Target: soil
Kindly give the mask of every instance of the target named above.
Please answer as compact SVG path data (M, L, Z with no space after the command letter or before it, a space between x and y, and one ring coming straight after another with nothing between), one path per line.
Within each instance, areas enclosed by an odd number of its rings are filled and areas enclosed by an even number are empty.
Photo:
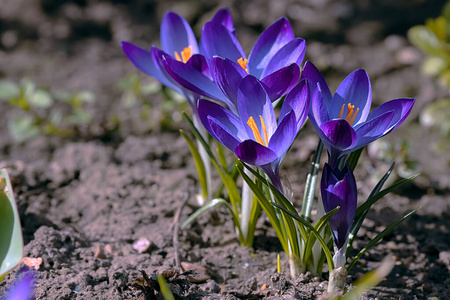
M138 73L122 53L118 41L127 40L144 47L159 43L159 21L169 8L185 17L199 34L202 26L224 3L219 1L185 1L5 0L0 11L0 77L16 81L28 76L38 84L52 88L72 90L88 89L96 93L96 101L87 107L95 119L74 138L49 137L43 136L18 144L7 134L6 120L17 112L1 102L3 133L0 139L0 164L9 168L23 228L24 256L44 259L38 271L31 271L22 263L0 283L0 298L26 272L35 272L34 296L38 299L146 299L136 286L139 282L147 292L147 299L163 299L155 283L155 273L165 272L173 293L180 299L314 299L326 292L328 272L317 278L308 273L294 280L276 272L277 254L281 254L283 272L288 269L285 256L265 215L260 218L253 249L239 246L230 215L222 208L216 208L201 216L187 230L178 230L179 225L195 210L196 170L185 142L176 129L187 125L178 120L169 126L143 126L139 109L125 109L115 82L127 74L138 74L143 81L153 81L144 74ZM248 52L260 32L280 16L287 15L297 35L307 39L307 57L323 71L333 90L346 75L358 68L365 68L371 77L375 105L398 97L413 97L417 99L415 107L407 122L384 140L394 144L406 139L410 144L409 160L416 161L421 175L413 182L380 200L369 214L353 247L359 249L394 220L421 205L421 210L397 228L364 256L348 277L349 284L378 265L385 256L392 256L396 261L393 271L376 287L366 293L364 299L450 299L450 204L449 143L436 130L422 127L418 121L418 114L427 103L447 95L448 91L420 72L421 54L406 41L406 29L438 15L443 1L288 1L248 1L233 1L228 4L235 20L238 36ZM294 144L282 165L282 171L290 179L298 208L310 159L318 139L308 124ZM369 151L364 153L356 174L361 199L365 199L380 176L374 169L385 170L390 164L376 160ZM203 268L204 276L174 271L178 261ZM151 97L152 117L160 122L162 95ZM118 116L120 121L116 127L109 125L110 116ZM141 270L148 274L150 286L138 278L143 276ZM444 150L437 149L438 143L444 143Z

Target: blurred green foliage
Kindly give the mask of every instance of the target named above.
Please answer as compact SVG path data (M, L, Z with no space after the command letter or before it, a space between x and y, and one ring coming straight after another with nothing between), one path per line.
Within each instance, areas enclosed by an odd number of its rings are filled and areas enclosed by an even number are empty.
M442 11L442 15L434 19L428 19L424 25L418 25L411 28L408 32L408 37L411 43L423 52L426 56L422 64L422 69L425 74L438 77L441 84L450 90L450 1L448 1ZM420 119L422 125L439 128L444 136L450 137L450 101L448 98L435 101L430 104L421 112Z
M5 80L0 80L0 101L6 102L12 107L19 111L17 115L9 116L8 121L8 128L10 133L16 140L20 142L42 135L73 136L77 134L79 126L89 124L93 118L85 111L85 104L94 101L95 97L91 92L87 91L71 92L63 90L50 91L45 88L39 87L29 79L26 78L17 83Z
M140 76L134 74L130 74L117 81L116 86L121 92L121 104L122 106L121 113L114 116L109 120L117 126L121 126L126 119L131 119L135 122L140 122L139 126L145 133L155 129L168 130L177 130L182 119L180 111L186 110L186 101L181 95L163 86L158 81L143 81ZM139 110L139 119L134 119L136 109ZM129 116L123 113L128 112ZM159 100L154 98L159 96Z

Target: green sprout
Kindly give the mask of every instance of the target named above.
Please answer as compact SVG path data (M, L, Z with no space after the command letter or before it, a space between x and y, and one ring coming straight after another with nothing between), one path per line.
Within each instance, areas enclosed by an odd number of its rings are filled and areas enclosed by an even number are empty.
M12 117L8 121L8 129L13 138L20 142L31 139L40 135L52 135L69 137L77 135L80 126L87 125L91 122L92 118L85 109L85 104L94 101L94 95L88 91L70 92L62 90L52 91L38 86L29 79L22 79L19 84L11 81L4 80L0 80L0 100L6 102L12 107L19 111L18 114Z
M0 282L4 277L4 276L16 266L21 261L23 252L23 242L21 229L18 211L15 202L9 177L5 168L0 171Z

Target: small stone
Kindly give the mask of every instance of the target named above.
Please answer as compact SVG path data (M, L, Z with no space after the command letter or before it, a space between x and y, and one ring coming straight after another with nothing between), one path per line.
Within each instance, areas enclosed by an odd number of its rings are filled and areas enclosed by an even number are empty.
M94 257L97 258L101 259L105 259L106 257L105 253L101 246L97 245L94 251Z
M133 248L140 253L143 253L148 252L149 248L150 250L151 243L148 239L144 238L140 238L138 241L133 244Z

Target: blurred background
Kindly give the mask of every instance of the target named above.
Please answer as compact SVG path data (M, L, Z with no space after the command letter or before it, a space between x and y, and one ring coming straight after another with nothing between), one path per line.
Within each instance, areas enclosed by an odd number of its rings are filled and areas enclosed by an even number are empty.
M247 54L263 29L283 15L290 20L296 35L307 40L307 59L313 61L325 76L333 91L348 74L358 68L366 69L371 79L375 106L398 97L414 97L417 102L407 122L391 135L369 147L367 169L385 171L393 160L397 161L398 176L403 177L419 172L423 175L415 180L416 190L412 189L409 193L433 198L437 193L445 206L450 187L449 106L449 32L443 0L401 0L397 1L377 0L352 1L348 0L323 0L309 1L287 0L220 1L80 0L2 0L0 12L0 77L1 123L9 132L4 131L0 143L3 148L13 140L23 142L44 135L60 135L83 139L101 139L105 141L117 141L127 136L170 131L185 126L179 112L188 108L179 96L162 87L152 78L140 72L127 60L119 45L119 41L128 41L148 49L153 45L159 46L159 25L164 14L170 10L179 14L191 24L198 38L204 23L211 18L218 9L227 6L233 15L238 36ZM313 146L306 145L307 151L295 151L291 161L305 160ZM410 30L416 26L416 33Z

